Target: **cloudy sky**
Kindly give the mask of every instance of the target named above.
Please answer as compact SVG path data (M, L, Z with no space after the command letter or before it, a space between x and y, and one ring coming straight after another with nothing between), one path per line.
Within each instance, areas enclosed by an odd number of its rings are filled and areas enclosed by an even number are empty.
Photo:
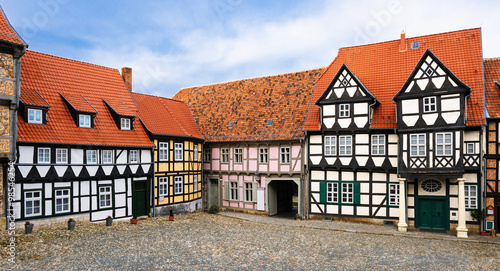
M125 66L133 68L134 91L171 97L181 88L304 70L326 66L335 58L339 47L350 46L397 39L403 30L411 37L469 28L482 27L483 57L500 57L500 15L500 1L483 1L385 0L381 1L365 0L358 1L306 0L191 0L187 1L171 0L162 1L96 0L0 0L3 9L11 23L33 50L119 69Z

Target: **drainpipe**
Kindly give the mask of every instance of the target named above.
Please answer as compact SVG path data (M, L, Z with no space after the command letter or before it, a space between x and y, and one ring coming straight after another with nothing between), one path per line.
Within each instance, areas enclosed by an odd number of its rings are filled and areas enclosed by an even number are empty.
M152 185L152 189L150 189L151 197L151 198L153 202L153 217L156 217L155 199L154 194L155 196L155 170L154 166L155 166L154 152L154 148L151 148L151 166L153 170Z
M307 221L309 218L309 200L310 194L309 196L310 187L309 176L307 170L306 173L306 180L304 180L305 184L303 186L305 191L307 186L307 191L304 192L305 195L304 200L306 216ZM301 167L301 172L305 171L304 170L304 169L306 158L302 157L302 159L304 159L302 164ZM307 140L307 131L305 131L305 137ZM307 147L304 141L304 148Z
M204 211L205 209L205 195L206 185L203 185L207 183L206 182L204 174L204 149L205 143L206 142L202 143L202 148L201 167L201 185L202 183L201 192L202 193L201 196L202 201L201 204L201 210Z
M486 207L486 178L487 174L486 169L486 159L483 154L483 136L485 135L484 131L486 127L487 126L482 126L481 130L480 139L480 151L479 155L483 156L481 157L483 158L479 160L483 163L480 166L481 170L480 171L482 176L480 176L480 181L482 193L481 205L485 207ZM482 226L481 225L485 225L485 219L484 217L482 222L480 222L480 228ZM478 207L482 209L479 205ZM479 230L485 230L483 229L479 228L481 229Z
M303 209L304 201L304 196L303 198L304 192L304 188L303 169L304 158L303 156L304 152L303 151L303 138L301 138L300 141L300 146L301 146L300 150L301 162L300 183L300 191L302 195L299 195L299 198L301 198L300 203L300 211L301 217L303 220L304 216L304 207Z

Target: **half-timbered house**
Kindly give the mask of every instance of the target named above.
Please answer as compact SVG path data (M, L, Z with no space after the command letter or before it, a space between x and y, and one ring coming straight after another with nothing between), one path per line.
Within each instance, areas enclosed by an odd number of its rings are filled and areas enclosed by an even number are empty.
M138 114L143 124L155 146L154 153L154 203L156 215L168 215L171 209L174 214L196 211L202 208L201 191L202 169L202 154L203 138L186 103L161 97L135 93L131 93L138 108Z
M205 86L182 89L173 98L187 102L206 141L203 154L204 166L205 207L218 205L225 209L271 215L297 213L301 216L305 214L305 187L303 167L303 139L302 124L312 92L312 87L324 68L300 72L242 80Z
M313 96L304 127L307 134L308 172L310 188L310 215L322 217L326 215L364 221L379 222L388 221L397 222L400 230L405 231L409 224L417 228L433 230L456 230L459 237L467 237L466 223L474 223L467 211L480 207L481 175L481 140L485 121L483 109L483 77L480 28L405 39L404 33L399 40L351 47L341 48L336 58L316 83Z

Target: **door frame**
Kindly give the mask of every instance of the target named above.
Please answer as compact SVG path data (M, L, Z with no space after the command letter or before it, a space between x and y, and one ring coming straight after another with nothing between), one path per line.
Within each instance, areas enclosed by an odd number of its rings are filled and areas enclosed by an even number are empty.
M269 185L271 182L275 181L279 182L280 181L292 181L297 185L298 191L298 207L297 209L298 215L302 216L300 207L302 203L302 192L300 182L301 184L301 179L299 178L274 178L270 179L266 178L265 189L266 189L266 193L265 197L266 201L266 211L267 211L269 215L271 215L269 206L272 204L270 200Z
M216 177L207 177L207 208L209 208L211 207L210 202L211 204L211 199L210 199L213 195L211 194L212 188L212 180L217 181L217 189L215 189L217 192L217 201L216 203L212 203L212 205L215 204L219 206L221 206L221 191L220 178Z
M145 208L146 214L144 215L149 215L150 209L151 208L150 201L149 196L150 198L150 181L146 179L147 180L133 180L132 183L132 214L131 214L133 217L135 212L134 207L134 192L136 191L135 187L137 183L142 182L143 182L146 184L145 193Z
M415 212L415 228L420 228L419 206L419 201L424 200L444 200L445 206L444 214L443 218L445 221L445 230L449 230L450 228L450 220L449 216L450 214L449 197L443 196L416 196L415 199L415 206L414 204ZM429 228L432 229L434 228Z

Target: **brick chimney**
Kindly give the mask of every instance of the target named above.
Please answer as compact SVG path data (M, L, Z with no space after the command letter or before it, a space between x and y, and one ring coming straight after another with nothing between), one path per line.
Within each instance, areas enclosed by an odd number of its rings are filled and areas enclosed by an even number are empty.
M123 67L121 70L121 75L126 86L129 91L132 92L132 68L127 67Z
M406 47L405 33L404 30L401 34L400 39L400 44L399 48L400 52L406 51L407 48Z

